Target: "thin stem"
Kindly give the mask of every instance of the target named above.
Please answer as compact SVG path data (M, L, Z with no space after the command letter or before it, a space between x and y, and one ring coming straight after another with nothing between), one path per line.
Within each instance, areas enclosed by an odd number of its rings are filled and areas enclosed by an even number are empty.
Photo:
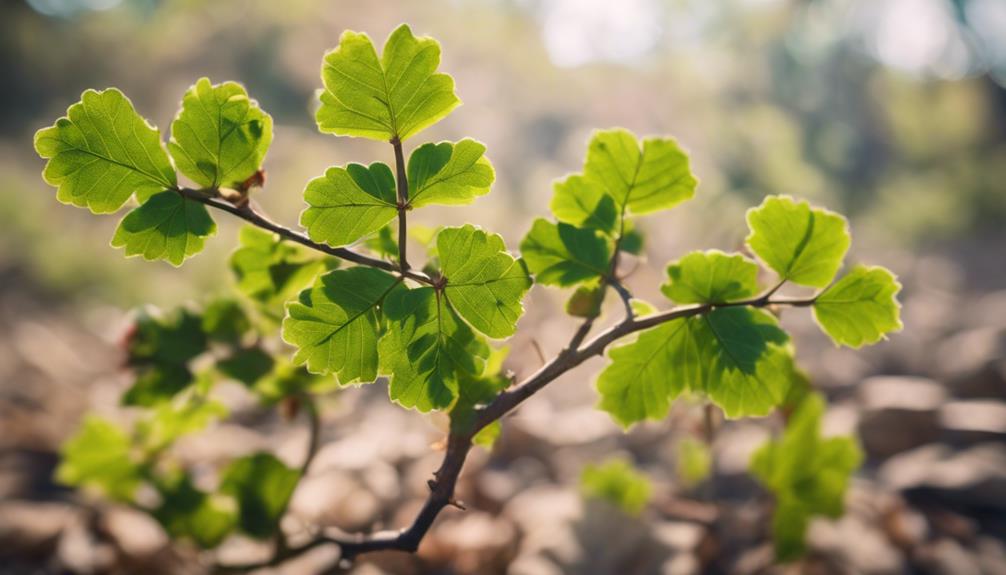
M277 234L283 239L297 243L319 252L351 262L391 272L401 272L404 277L422 283L432 285L434 281L423 272L409 270L401 271L394 263L364 255L346 248L337 248L313 241L305 235L274 222L258 210L250 200L238 205L208 194L206 191L179 187L176 191L187 198L238 217L258 227Z
M405 165L403 148L400 139L396 137L391 140L394 149L396 165L396 176L397 192L399 264L402 272L407 271L410 267L407 260L407 224L406 213L409 208L409 195L407 175Z

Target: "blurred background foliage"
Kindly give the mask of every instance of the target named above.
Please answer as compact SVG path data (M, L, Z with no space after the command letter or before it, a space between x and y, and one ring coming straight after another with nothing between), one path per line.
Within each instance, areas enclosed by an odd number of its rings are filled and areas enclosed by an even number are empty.
M659 224L644 222L650 256L657 264L697 246L736 247L744 237L743 210L770 193L792 193L851 215L858 246L920 252L978 245L1004 247L1006 205L1006 1L990 0L622 0L367 2L304 0L25 0L0 3L0 215L0 261L60 295L123 306L149 301L169 305L221 288L226 279L225 257L234 244L237 224L222 217L219 237L179 273L166 265L116 258L106 246L117 217L96 217L58 203L38 175L42 165L29 145L33 132L63 113L85 88L121 87L142 114L166 131L184 90L200 76L242 82L276 121L276 138L266 163L269 181L257 199L282 222L295 223L305 182L331 165L390 158L385 145L319 135L312 120L321 58L346 28L366 31L379 42L402 20L439 40L445 49L442 69L454 75L465 105L427 135L431 139L474 137L486 142L499 175L494 193L467 208L425 210L416 223L431 225L473 221L502 233L513 247L534 215L545 212L553 180L579 167L591 129L621 125L643 134L673 134L691 151L701 183L698 199ZM1001 281L1002 271L987 270L967 279L977 283Z

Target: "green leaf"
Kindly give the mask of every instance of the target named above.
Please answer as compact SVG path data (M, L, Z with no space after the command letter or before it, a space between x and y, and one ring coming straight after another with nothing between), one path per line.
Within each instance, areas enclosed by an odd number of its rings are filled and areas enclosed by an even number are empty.
M454 308L468 323L481 332L493 338L501 338L513 335L516 329L516 324L523 312L522 299L532 283L522 261L514 259L507 251L502 237L496 234L489 234L471 225L460 227L443 229L437 236L438 253L441 263L443 276L448 280L443 292Z
M167 313L149 306L136 311L126 345L130 363L142 365L152 363L182 365L207 350L207 340L202 328L202 317L185 308L179 308Z
M767 196L759 207L750 209L747 214L750 233L745 241L755 255L778 274L781 279L812 287L822 287L831 282L840 267L851 242L846 219L839 214L820 208L813 208L805 201L797 201L787 196Z
M613 198L599 182L595 182L579 174L574 174L561 181L556 181L554 185L554 193L550 208L552 212L559 221L578 227L595 229L611 235L615 230L618 217L618 212Z
M820 515L834 518L842 515L844 495L850 476L862 463L862 453L853 437L821 438L820 421L825 409L824 399L819 394L811 394L803 401L789 421L785 432L780 439L770 441L754 453L750 465L751 472L765 487L775 494L777 505L773 521L777 557L781 560L792 560L803 554L805 530L811 516Z
M300 479L300 472L287 466L273 455L266 453L258 453L235 460L222 474L220 492L234 497L238 503L239 526L242 531L253 537L262 539L272 536L278 528L279 522Z
M667 266L669 281L660 287L666 297L679 304L700 303L721 303L733 301L753 296L758 292L757 276L758 268L756 263L739 254L727 254L718 250L711 250L703 252L692 252Z
M450 407L459 394L459 380L464 374L476 375L482 372L490 348L461 319L444 298L439 296L433 288L425 287L408 290L397 290L389 294L383 310L390 323L388 331L380 341L381 372L392 374L389 391L391 399L408 408L415 408L422 412Z
M245 295L262 304L268 305L287 300L300 290L311 283L321 270L325 268L327 262L318 258L308 250L292 243L281 241L277 235L252 226L244 226L239 233L239 248L231 255L230 266L236 277L238 290Z
M380 60L370 38L365 34L349 31L343 33L338 47L325 55L322 71L322 79L325 87L316 119L322 132L387 141L396 138L403 141L446 116L461 102L454 93L454 80L448 75L436 72L440 62L440 45L430 37L415 37L408 26L403 24L388 37Z
M232 505L221 497L208 494L195 487L187 473L177 472L170 477L159 480L157 486L162 502L152 513L170 535L176 538L189 538L202 548L212 548L218 546L233 530L236 524L237 517Z
M693 197L697 182L690 169L688 157L672 138L646 138L639 142L634 134L624 129L613 129L595 133L589 145L584 168L584 177L601 186L614 200L616 207L638 215L671 208L681 202Z
M420 207L431 204L458 205L470 203L477 197L488 193L495 178L495 172L489 161L484 155L486 148L484 144L471 139L464 139L454 144L447 142L425 144L416 149L410 157L407 172L409 187L409 204L414 207Z
M397 215L397 200L394 177L389 167L377 161L368 167L358 164L349 164L346 168L334 167L328 169L323 177L313 179L308 184L303 197L309 206L301 215L300 222L312 240L336 247L348 245L367 235L378 231Z
M392 224L386 224L375 234L367 238L364 242L365 246L376 254L387 259L397 259L399 253L397 237L397 227ZM410 226L409 232L412 231Z
M75 435L65 442L60 449L61 462L56 471L56 477L59 482L72 486L97 488L109 497L121 501L131 501L142 479L142 467L133 455L129 438L119 427L109 421L90 414L84 420Z
M580 489L585 497L609 502L630 516L638 516L645 508L650 498L652 489L649 480L627 461L620 459L612 459L601 465L588 464L581 472Z
M260 169L272 139L272 118L260 109L255 101L250 99L242 86L232 81L212 86L209 79L204 77L186 91L182 101L182 109L171 125L171 138L168 148L180 172L204 188L236 188Z
M57 198L60 202L90 209L94 213L109 213L117 211L135 193L141 201L159 192L176 187L176 175L161 142L159 131L137 114L129 100L118 89L110 88L100 92L88 90L82 94L81 101L70 106L65 117L60 118L53 126L37 131L34 140L35 148L40 157L49 160L42 175L46 182L57 187Z
M900 318L900 305L897 299L901 286L893 274L885 268L858 266L817 297L813 305L813 313L819 325L837 345L844 345L855 348L875 343L885 338L885 334L902 329Z
M128 406L137 406L150 407L169 400L186 388L194 381L193 375L184 364L155 364L139 369L134 384L121 396L121 404Z
M226 376L242 383L250 388L254 388L258 382L271 373L275 364L273 356L258 346L238 349L227 357L218 361L216 365L217 369Z
M599 279L607 274L610 257L610 248L607 240L597 234L595 230L578 228L565 223L556 224L543 219L537 219L520 245L521 254L536 282L549 285L566 286Z
M618 247L621 252L639 256L642 252L644 247L644 237L641 231L637 228L629 225L630 221L626 221L625 229L619 242Z
M671 401L685 391L705 395L730 418L766 415L784 400L794 377L794 368L786 334L772 315L760 309L732 307L716 309L708 314L673 320L643 332L635 342L613 348L607 353L612 362L599 376L598 387L601 397L599 407L625 427L645 419L662 419L667 415Z
M252 327L250 320L242 307L236 300L225 298L219 298L209 303L203 311L202 328L207 337L212 340L236 345Z
M287 304L288 316L283 320L282 334L284 340L298 349L293 358L296 364L305 364L312 374L335 374L342 386L355 382L370 382L376 379L378 371L377 343L380 327L377 311L380 304L396 287L401 288L400 281L390 274L381 270L365 267L355 267L344 270L336 270L319 277L314 286L301 292L297 301Z
M117 248L125 248L126 258L138 255L149 261L163 259L179 267L185 259L201 251L204 246L204 239L216 233L216 225L203 204L185 198L172 190L156 194L140 206L129 212L121 221L110 244Z
M581 286L576 289L572 296L567 300L565 308L566 313L574 317L589 318L595 318L599 316L601 312L601 308L606 292L606 286L602 285L596 286Z

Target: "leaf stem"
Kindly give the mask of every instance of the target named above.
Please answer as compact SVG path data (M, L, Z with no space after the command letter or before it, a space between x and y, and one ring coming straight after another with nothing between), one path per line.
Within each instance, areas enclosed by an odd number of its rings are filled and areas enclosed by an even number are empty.
M313 241L303 233L292 230L272 221L259 210L251 200L238 204L233 204L206 191L187 188L176 188L175 191L187 198L211 207L231 214L261 228L279 235L282 239L294 242L319 252L354 263L391 272L400 272L404 277L424 284L433 285L433 280L423 272L411 270L402 270L394 263L364 255L346 248L336 248Z
M409 208L409 195L407 175L402 144L399 138L395 137L391 141L395 154L397 191L399 263L402 273L410 269L407 259L407 224L406 213Z

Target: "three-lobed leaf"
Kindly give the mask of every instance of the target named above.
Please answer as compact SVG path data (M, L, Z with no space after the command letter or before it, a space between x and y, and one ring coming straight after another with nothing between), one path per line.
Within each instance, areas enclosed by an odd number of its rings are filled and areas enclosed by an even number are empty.
M272 139L272 119L251 100L242 86L234 82L212 85L209 79L203 77L184 94L181 110L171 125L171 137L168 148L180 172L204 188L237 187L260 169Z
M523 313L522 298L532 284L523 261L517 260L507 252L503 239L498 234L489 234L471 225L444 229L437 235L437 247L443 276L448 280L443 292L456 311L474 328L492 338L503 338L513 335L518 320Z
M130 212L122 219L111 241L113 247L124 248L126 257L140 256L149 261L163 259L178 267L189 257L201 251L204 247L205 239L215 233L216 225L204 205L188 199L173 190L158 193Z
M378 360L377 343L381 327L378 316L378 308L395 289L401 287L400 281L389 273L374 268L355 267L344 270L335 270L319 277L314 286L303 291L297 300L288 304L288 314L283 323L282 333L284 340L297 348L294 358L295 364L305 364L312 374L334 374L342 385L358 382L372 382L378 375Z
M110 88L103 91L86 90L80 101L70 106L65 117L60 118L53 126L39 130L34 137L35 149L41 157L48 160L42 176L46 182L57 187L57 199L61 202L87 208L96 214L116 212L134 193L141 202L159 192L176 187L176 175L160 139L160 133L136 112L131 102L118 89Z
M351 31L343 32L337 48L325 55L321 74L324 86L316 119L321 131L338 135L357 136L385 141L396 140L403 141L449 114L460 102L454 91L454 80L448 75L436 72L440 62L440 45L430 37L415 37L409 27L403 24L390 35L385 44L380 59L368 35Z
M896 297L902 286L891 272L881 267L857 266L816 298L812 307L814 316L820 326L836 344L856 348L878 342L891 332L901 330L900 306Z
M784 280L811 287L824 287L830 283L840 267L851 242L846 219L839 214L820 208L813 208L805 201L797 201L787 196L768 196L759 207L748 210L747 218L750 233L746 241L753 253Z
M670 208L694 196L697 180L691 172L688 157L672 138L646 138L639 142L634 134L622 128L595 132L590 142L583 172L585 178L600 185L613 199L618 209L639 215Z
M800 404L788 422L786 430L781 438L767 443L753 454L750 464L750 472L767 488L775 494L777 504L773 520L776 555L781 560L791 560L802 554L804 547L804 533L812 515L836 517L842 514L844 495L850 476L861 464L862 454L855 440L849 437L821 438L820 421L826 405L820 395L810 394Z

